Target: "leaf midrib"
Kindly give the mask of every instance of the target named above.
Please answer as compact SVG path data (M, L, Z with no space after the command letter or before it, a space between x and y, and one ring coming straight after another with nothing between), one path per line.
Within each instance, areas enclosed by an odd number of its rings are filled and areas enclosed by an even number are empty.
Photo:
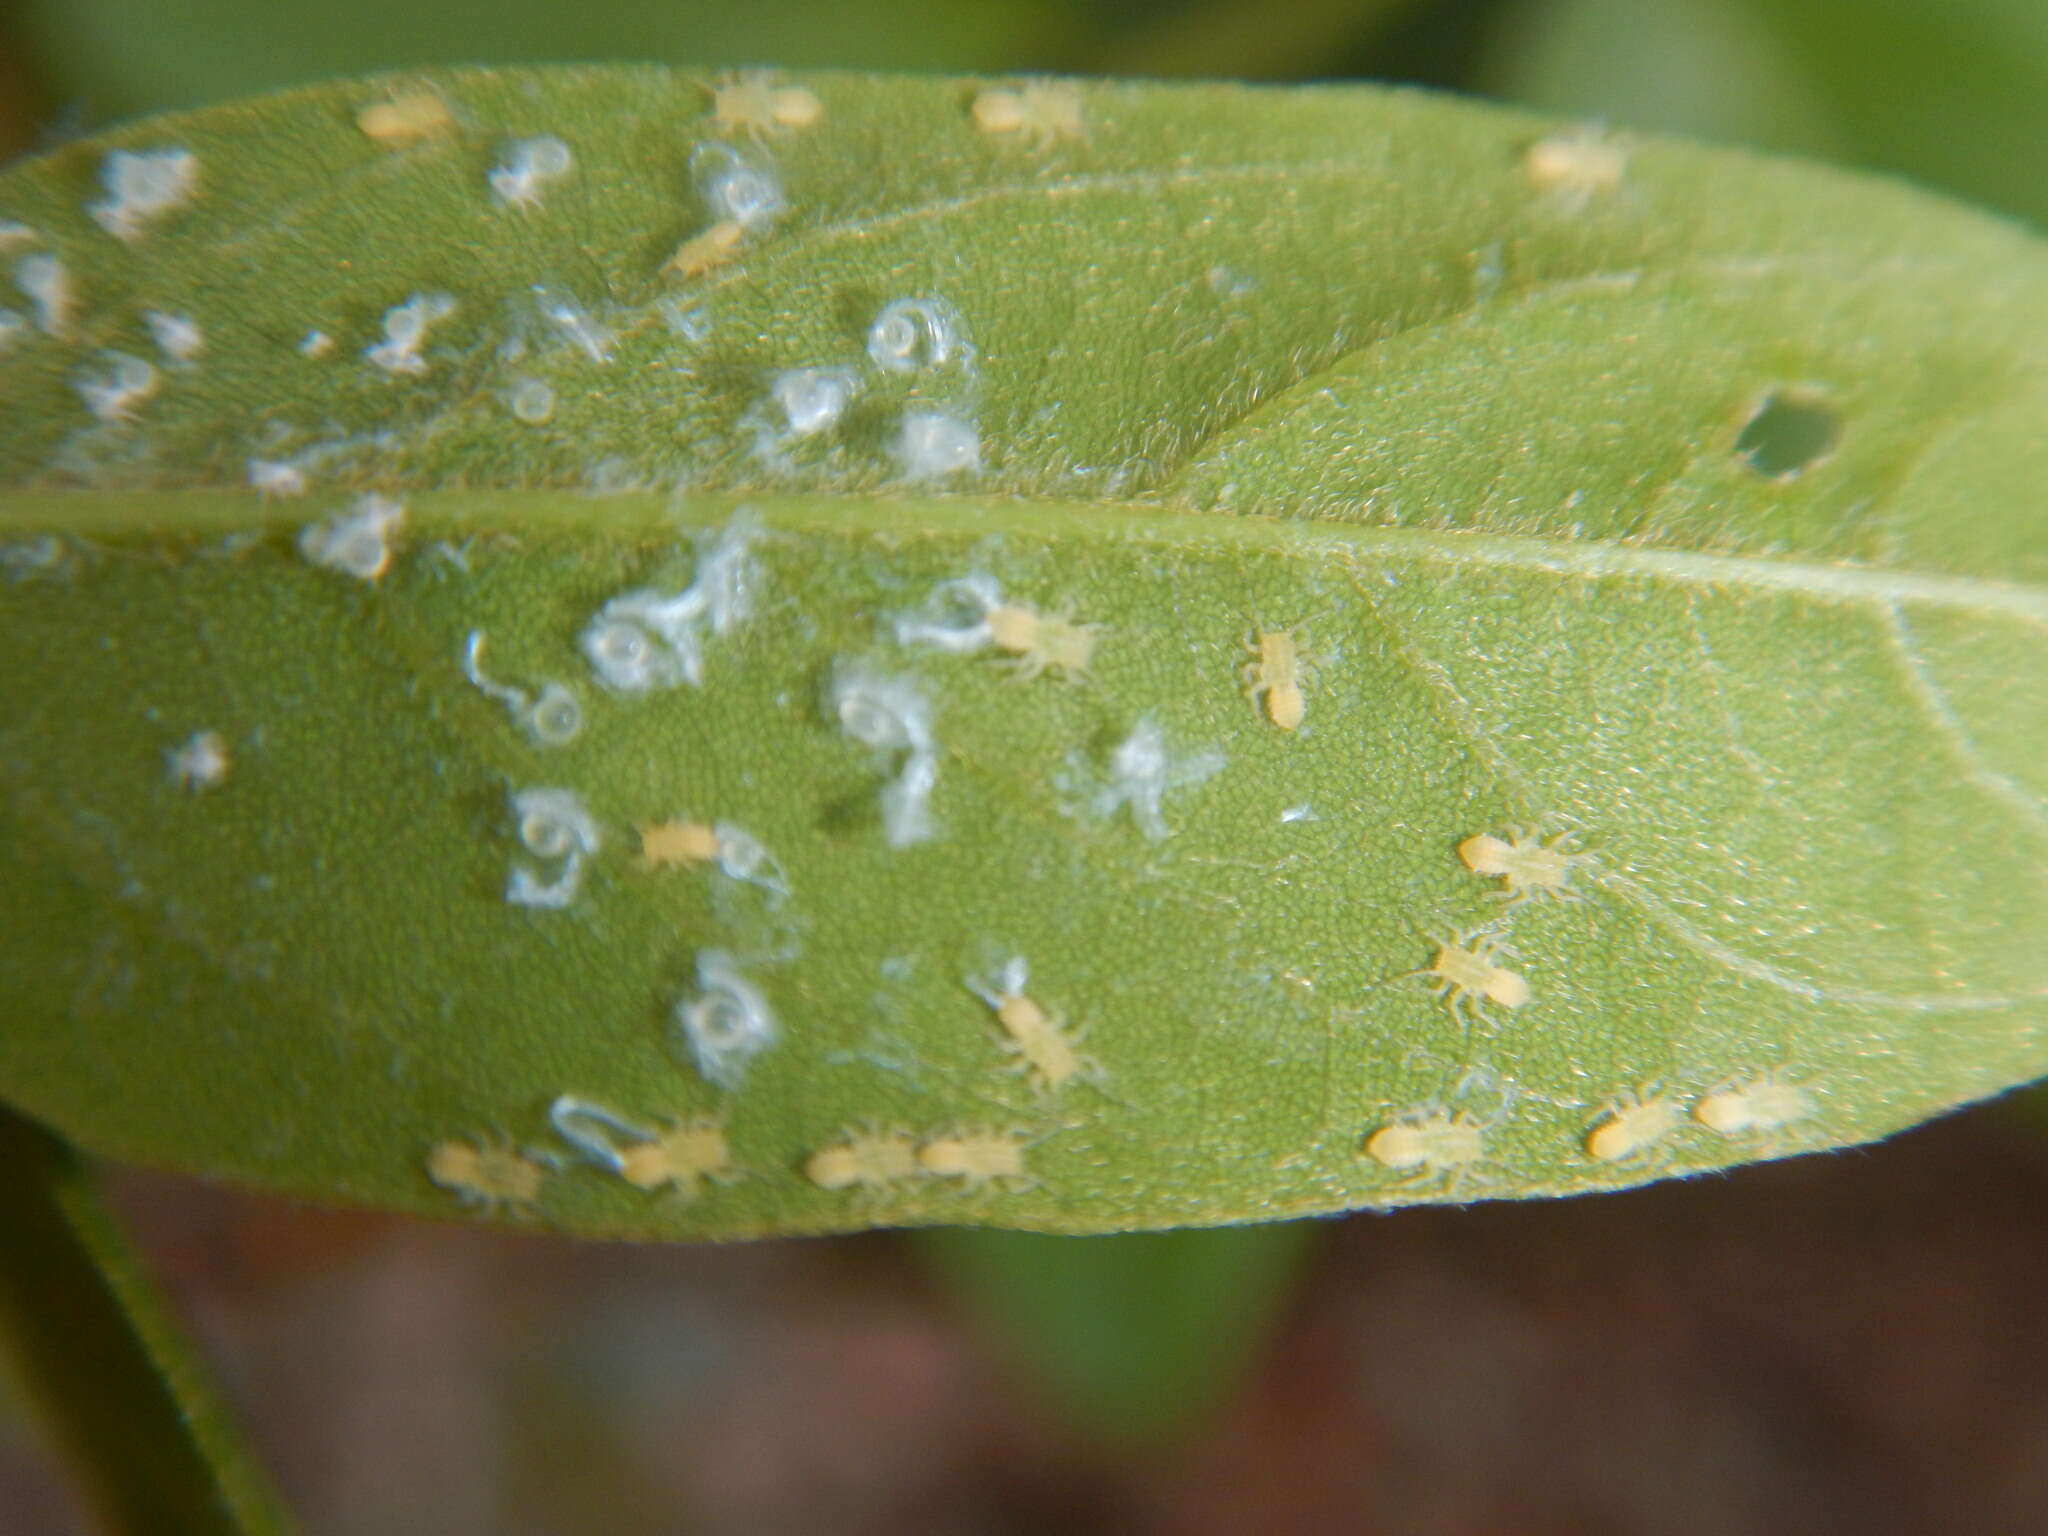
M470 534L530 531L589 535L656 548L701 527L722 523L741 504L753 509L769 526L791 532L970 539L995 535L1048 544L1071 540L1196 553L1236 551L1349 564L1389 559L1598 579L1635 577L1687 586L1781 592L1845 604L1911 604L1948 611L2013 618L2048 629L2048 586L1840 562L1817 562L1478 531L1363 526L1330 521L1162 511L1155 503L1048 499L857 495L594 495L563 489L399 492L408 507L409 543ZM298 505L264 506L250 492L215 489L146 492L32 491L0 494L0 534L47 534L127 545L268 532L285 541L301 524L330 510L333 497L313 497Z

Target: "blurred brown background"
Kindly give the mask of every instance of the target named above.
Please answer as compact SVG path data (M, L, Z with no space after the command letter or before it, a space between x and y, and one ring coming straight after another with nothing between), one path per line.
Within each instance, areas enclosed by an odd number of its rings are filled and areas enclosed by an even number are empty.
M1001 1363L893 1236L692 1249L587 1245L325 1211L148 1173L122 1176L119 1201L310 1530L326 1533L803 1533L1382 1532L1411 1536L1700 1536L1704 1533L2022 1533L2048 1529L2048 1146L2027 1114L2006 1105L1955 1117L1876 1148L1571 1202L1419 1210L1316 1224L1314 1260L1244 1382L1185 1437L1160 1449L1119 1450L1071 1430ZM19 1429L0 1430L0 1528L30 1536L85 1530Z

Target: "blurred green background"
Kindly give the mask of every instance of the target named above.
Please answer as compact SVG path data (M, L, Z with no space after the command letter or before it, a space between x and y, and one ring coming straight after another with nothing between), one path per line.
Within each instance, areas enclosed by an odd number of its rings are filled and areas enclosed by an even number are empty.
M2048 1148L2038 1090L1869 1151L1576 1203L1408 1212L1275 1229L1079 1241L961 1233L679 1251L589 1247L314 1210L155 1175L119 1174L115 1192L295 1503L318 1532L1332 1531L1471 1532L2021 1531L2048 1527ZM733 66L1398 81L1472 92L1581 118L1796 153L1901 176L2035 224L2048 223L2048 0L751 0L14 0L0 7L0 159L123 119L342 74L440 64L651 59L711 72ZM76 1512L0 1395L0 1528L26 1536L83 1530Z
M357 0L13 0L0 23L4 125L14 149L151 110L194 105L338 74L435 64L618 60L964 72L1037 71L1285 80L1368 79L1429 83L1623 125L1798 152L1894 173L2039 222L2048 215L2048 178L2042 174L2048 115L2048 7L2039 0L1283 0L756 0L744 5L694 0Z

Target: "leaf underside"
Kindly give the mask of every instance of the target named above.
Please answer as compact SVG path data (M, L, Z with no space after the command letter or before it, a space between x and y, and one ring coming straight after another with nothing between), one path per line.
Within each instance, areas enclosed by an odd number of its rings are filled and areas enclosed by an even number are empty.
M654 67L457 73L331 86L131 127L0 176L17 318L0 336L0 1093L89 1148L321 1197L626 1237L741 1236L943 1221L1078 1232L1231 1222L1418 1201L1575 1193L1871 1139L2048 1071L2048 742L2047 259L2022 233L1898 187L1720 150L1583 135L1516 114L1415 93L812 77L746 83L791 121L719 122L708 83ZM608 687L589 651L601 609L654 593L702 670L647 688ZM190 196L121 224L110 152L191 153ZM367 492L404 504L372 579L308 556ZM785 200L682 275L663 264L730 211L736 165ZM997 614L1037 618L1040 649L1096 625L1084 676L975 637ZM1570 857L1520 884L1470 868L1461 843L1516 835ZM522 207L491 184L543 135L572 153ZM423 135L366 134L361 109L429 95L447 110ZM869 328L912 299L911 367L880 366ZM665 823L716 828L710 862L655 858ZM1456 988L1429 974L1447 941L1491 959ZM840 392L818 431L797 432L796 388ZM1279 646L1299 649L1300 720L1289 728ZM827 1189L810 1175L858 1162L871 1181Z

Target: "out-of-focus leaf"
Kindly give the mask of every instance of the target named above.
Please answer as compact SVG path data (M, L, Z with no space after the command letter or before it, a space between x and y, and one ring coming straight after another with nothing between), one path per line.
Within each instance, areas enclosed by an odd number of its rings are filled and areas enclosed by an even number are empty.
M1348 57L1390 21L1417 7L1423 0L1295 0L1282 19L1260 0L1198 0L1186 7L1164 12L1143 28L1104 47L1091 62L1107 73L1165 77L1223 77L1239 79L1293 79L1331 74L1333 60Z
M1860 164L1895 172L2048 226L2048 8L2032 0L1787 0L1748 0L1758 18L1788 38L1807 75L1822 86L1847 136L1846 153Z
M1270 1331L1284 1296L1324 1228L1308 1221L1247 1227L1078 1238L944 1228L916 1235L917 1246L992 1341L1010 1369L1069 1424L1095 1441L1124 1445L1154 1444L1187 1432L1222 1399Z
M1513 15L1490 50L1481 88L1539 109L1611 120L1616 123L1817 154L1899 174L2044 224L2048 212L2048 9L2032 0L1699 0L1553 0Z
M191 106L342 74L443 65L642 61L711 66L743 65L771 59L787 66L963 71L1047 66L1070 54L1088 19L1071 0L802 0L755 0L742 6L675 0L613 0L585 7L554 0L358 0L344 6L316 0L18 0L15 26L50 100L82 110L94 124L147 111Z
M1602 120L1620 127L1685 134L1712 140L1832 157L1843 153L1845 133L1835 122L1829 98L1810 75L1807 61L1770 22L1735 0L1551 0L1511 10L1489 45L1475 87L1541 111Z

